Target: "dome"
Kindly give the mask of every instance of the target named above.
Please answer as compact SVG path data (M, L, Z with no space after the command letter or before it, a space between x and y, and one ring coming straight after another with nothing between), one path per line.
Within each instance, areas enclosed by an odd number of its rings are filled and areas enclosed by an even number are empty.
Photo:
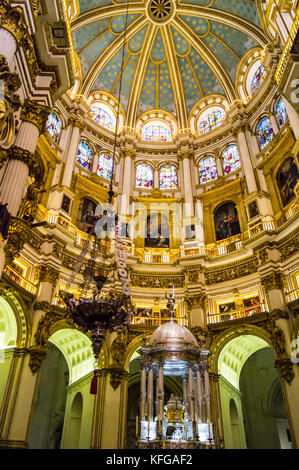
M135 128L138 117L144 113L155 110L162 110L172 115L177 121L180 129L188 128L190 114L195 105L208 96L221 96L229 103L237 99L236 84L241 61L251 50L258 48L262 50L268 42L261 25L255 3L249 0L232 0L225 2L218 0L181 0L177 2L173 0L139 0L129 3L124 53L123 57L124 34L126 23L126 3L120 0L78 0L80 13L72 23L73 44L78 57L81 69L81 81L78 93L87 99L96 92L104 92L118 100L121 66L124 59L122 87L120 101L126 117L126 125Z
M194 336L189 329L184 326L179 324L173 319L172 319L158 327L154 332L149 341L148 344L149 347L162 346L165 348L170 347L170 348L179 346L183 347L190 346L194 347L199 348L198 344Z

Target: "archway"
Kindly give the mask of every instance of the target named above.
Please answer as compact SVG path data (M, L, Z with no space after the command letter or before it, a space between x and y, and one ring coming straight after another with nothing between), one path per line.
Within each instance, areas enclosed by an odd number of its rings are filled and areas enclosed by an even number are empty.
M90 339L80 331L68 328L64 328L57 331L50 336L47 347L47 356L41 367L36 390L29 430L29 447L34 448L89 448L90 444L94 395L90 394L90 382L94 367L94 360ZM84 424L84 433L78 435L79 412L81 408L80 423ZM82 406L78 404L78 400L82 400ZM79 392L81 397L76 399Z
M274 366L275 356L273 351L269 344L262 338L253 334L245 334L240 336L235 336L225 344L218 356L218 370L220 374L219 384L222 418L225 448L286 448L282 441L275 416L275 408L272 402L274 384L282 400L278 373ZM286 414L283 410L282 416L286 424ZM279 404L284 409L283 401Z
M5 389L11 365L13 355L14 347L16 346L18 333L17 323L15 315L11 307L7 301L2 297L0 297L0 378L1 376L0 385L0 407L4 396Z

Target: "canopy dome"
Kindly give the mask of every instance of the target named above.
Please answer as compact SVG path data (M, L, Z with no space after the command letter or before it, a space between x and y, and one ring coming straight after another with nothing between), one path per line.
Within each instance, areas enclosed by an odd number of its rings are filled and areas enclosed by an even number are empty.
M180 129L188 128L188 117L194 105L208 95L222 95L229 103L237 98L236 87L237 72L241 59L251 49L257 47L263 48L269 42L262 30L255 2L248 0L193 0L186 1L162 0L141 0L129 2L126 42L124 53L123 81L120 101L126 114L126 125L135 127L137 118L144 112L155 110L161 110L171 113L177 120ZM92 92L103 91L117 98L119 87L126 19L127 3L119 0L79 0L80 14L72 23L74 45L81 65L82 79L81 88L78 93L88 98Z
M177 323L175 319L171 319L160 326L155 330L148 343L148 347L162 346L163 348L182 347L199 347L197 342L194 336L189 329L184 326Z

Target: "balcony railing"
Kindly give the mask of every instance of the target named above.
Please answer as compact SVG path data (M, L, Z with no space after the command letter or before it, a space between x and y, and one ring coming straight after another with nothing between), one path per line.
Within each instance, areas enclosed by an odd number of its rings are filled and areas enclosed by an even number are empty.
M162 325L164 323L170 319L170 317L159 314L160 315L154 316L134 316L132 320L132 325L155 327ZM183 317L177 316L179 317L175 317L178 323L184 326L188 326L188 319L187 317Z
M218 323L235 320L237 319L246 317L258 314L263 312L264 310L264 305L260 304L254 306L241 309L235 311L219 313L211 315L208 315L207 319L207 323L210 324Z
M286 299L287 303L293 302L299 298L299 288L295 289L286 293Z
M31 293L35 295L37 291L37 286L32 283L22 276L15 270L10 266L6 266L5 270L4 271L7 276L14 282L24 289Z

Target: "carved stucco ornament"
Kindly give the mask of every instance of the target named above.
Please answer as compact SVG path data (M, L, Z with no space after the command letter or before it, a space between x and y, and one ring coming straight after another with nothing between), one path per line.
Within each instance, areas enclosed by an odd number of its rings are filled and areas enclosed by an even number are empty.
M14 93L21 87L21 82L17 73L12 73L9 68L5 57L0 54L0 144L5 147L8 147L11 143L15 133L15 125L14 112L18 110L21 104L19 96ZM6 153L2 151L0 157L0 166L1 168L7 157Z
M9 228L8 233L8 239L6 244L4 248L5 252L6 259L6 263L9 264L16 258L18 257L25 244L30 240L31 232L30 226L24 221L16 218L12 218Z

